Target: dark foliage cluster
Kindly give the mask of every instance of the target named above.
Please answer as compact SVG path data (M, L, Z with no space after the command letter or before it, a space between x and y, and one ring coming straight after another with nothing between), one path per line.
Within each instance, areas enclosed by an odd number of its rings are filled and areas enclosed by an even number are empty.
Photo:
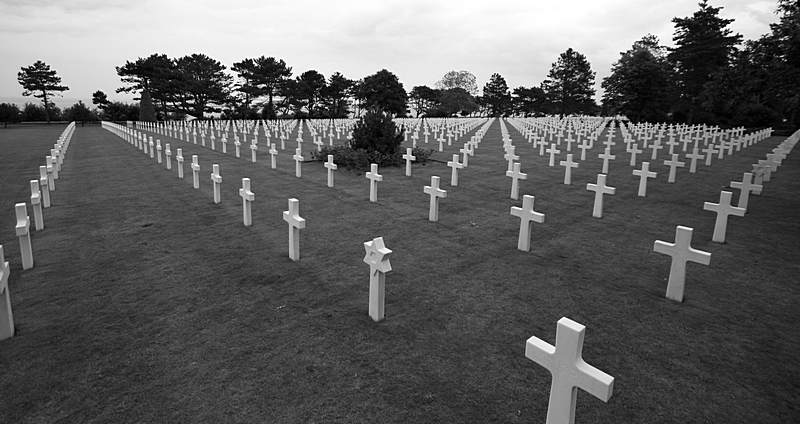
M312 159L326 161L328 155L333 155L335 163L348 169L359 170L369 170L370 164L374 163L380 166L398 166L406 162L402 157L404 152L401 146L403 140L404 128L398 128L392 119L391 115L380 110L371 109L355 124L349 146L325 147L318 151L312 153ZM416 163L424 163L434 151L414 147L412 154L417 157Z
M405 164L405 160L402 157L406 150L399 150L392 154L384 154L374 150L360 149L354 149L348 146L341 146L331 147L325 146L319 151L313 151L311 154L312 159L318 161L327 161L327 155L333 155L334 159L334 163L348 170L363 171L369 171L371 163L375 163L382 167L391 166L401 166ZM434 149L424 149L420 147L416 147L412 149L412 155L416 157L414 163L423 164L427 162L430 156L434 153Z

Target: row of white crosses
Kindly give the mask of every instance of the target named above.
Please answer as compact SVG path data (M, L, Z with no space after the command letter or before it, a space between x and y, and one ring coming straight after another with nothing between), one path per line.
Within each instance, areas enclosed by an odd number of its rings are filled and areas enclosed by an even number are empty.
M389 259L391 251L384 246L383 239L380 237L364 243L366 254L364 260L370 267L369 315L376 322L383 320L385 316L384 308L385 302L385 274L391 270ZM299 201L293 198L288 200L288 210L283 212L283 220L289 224L289 256L291 260L296 261L300 259L300 248L299 230L305 228L305 219L299 216ZM245 226L252 226L252 209L251 205L255 198L254 194L251 190L249 178L242 178L242 187L239 191L243 206L243 222ZM223 183L218 164L214 164L211 178L214 185L214 203L220 203L219 185ZM381 180L381 176L377 172L377 165L373 164L371 170L366 176L372 180L371 201L376 201L377 193L376 182ZM196 154L193 158L193 172L197 174L199 167ZM182 162L181 149L178 149L180 171ZM329 175L329 185L332 186L332 175ZM329 163L332 163L332 156L329 156ZM0 256L2 251L0 246Z
M430 195L429 216L429 221L434 222L438 222L439 216L439 199L446 198L447 192L440 188L440 177L436 176L431 176L431 186L423 186L423 193ZM451 186L457 186L458 174L458 169L466 167L467 160L462 164L458 162L458 155L454 155L453 160L447 164L452 168L451 181ZM471 139L470 143L467 143L472 151L476 148L488 128L494 122L494 117L492 119L484 123L483 128L477 131L477 135ZM407 158L407 171L406 175L410 177L409 163ZM406 152L410 157L410 149Z
M51 205L50 193L56 190L55 182L59 179L59 171L60 171L75 128L75 123L71 122L59 137L53 148L50 155L45 158L46 165L39 167L39 179L30 180L31 195L30 200L34 214L35 229L39 231L44 229L43 207L48 209ZM23 269L33 268L34 263L30 232L30 219L27 212L27 204L23 202L15 204L15 212L17 220L15 231L19 239Z
M55 190L55 182L58 178L58 172L60 171L75 129L75 123L71 122L61 134L51 150L51 155L46 157L46 165L39 167L40 179L30 180L31 195L30 199L34 214L35 228L37 232L44 229L43 208L51 207L50 192ZM0 244L0 341L14 336L15 332L8 283L10 272L9 264L5 259L3 247ZM34 267L34 261L30 230L31 221L27 211L27 206L25 202L15 204L15 212L16 218L15 233L19 239L23 271Z
M367 254L364 261L371 266L370 279L369 314L376 322L384 319L385 289L385 273L391 270L389 259L390 250L385 248L382 237L372 241L364 243ZM289 259L296 261L300 259L299 241L299 230L305 228L305 219L299 216L299 201L293 198L288 200L289 210L283 212L283 218L289 225ZM255 196L250 187L250 178L242 178L242 187L239 192L243 205L243 222L246 227L252 225L252 213L251 204L254 200ZM214 163L211 178L214 184L214 203L220 203L219 186L222 181L219 171L219 165ZM371 201L376 201L377 193L375 182L381 180L381 176L377 174L377 165L373 164L371 171L366 176L372 180ZM193 165L197 163L197 156L193 156ZM329 185L332 185L332 173L329 177ZM329 163L332 163L332 157L329 155Z
M576 391L579 387L604 401L608 401L612 393L614 380L611 376L585 363L581 357L585 327L565 317L558 321L556 345L552 346L538 338L532 337L526 342L526 356L548 369L553 374L547 419L547 423L573 423L575 416ZM666 297L682 302L685 283L686 263L690 261L708 265L712 254L691 248L692 228L677 226L675 243L655 242L654 251L672 256L672 262ZM724 242L725 227L729 213L744 215L749 191L760 192L761 187L750 183L753 174L745 173L743 181L730 183L732 187L742 189L739 207L731 207L730 202L731 192L723 192L722 199L719 204L705 203L705 209L717 211L718 215L714 235L714 241ZM521 218L520 237L517 247L521 250L529 250L530 222L544 222L544 215L533 211L533 196L525 195L522 208L512 207L511 214ZM800 131L773 150L768 159L771 165L778 165L800 138ZM605 175L600 174L597 185L588 184L587 189L594 189L596 193L594 216L602 217L602 189L605 185Z
M305 220L299 216L299 201L293 198L288 200L289 210L283 212L283 218L289 225L289 256L292 261L300 260L299 241L299 230L305 228ZM242 187L239 191L239 195L242 199L243 217L243 225L252 226L252 203L255 199L255 195L251 190L249 178L242 178ZM221 202L220 187L223 179L220 173L219 164L213 164L210 176L213 185L214 201L217 204ZM192 155L191 169L193 176L193 187L199 190L200 182L200 166L198 156ZM104 127L119 135L125 135L129 133L129 129L110 123L104 123ZM184 177L183 167L184 159L180 147L177 151L178 175L180 179ZM170 168L169 160L166 167ZM166 148L169 152L169 143Z
M552 376L551 390L548 406L547 423L574 423L578 387L582 389L605 402L609 401L613 390L614 378L584 361L581 355L585 330L584 326L563 316L557 323L556 342L554 346L536 337L529 338L526 343L525 356L548 369ZM544 223L545 215L534 210L534 196L524 195L522 207L511 207L511 214L520 218L520 227L518 243L518 250L529 251L531 226L533 222ZM506 171L514 180L515 184L519 178L520 163L513 163L513 171ZM516 197L516 190L512 188L512 197ZM603 187L606 176L601 174ZM599 177L598 186L602 183Z
M666 297L679 302L683 300L686 270L686 263L690 261L706 265L710 263L711 253L696 250L691 247L693 229L685 226L678 226L676 230L675 243L669 243L659 240L655 241L654 251L672 256L672 261L668 283ZM712 238L712 242L725 243L728 216L733 215L743 217L748 206L749 193L761 194L764 185L751 183L753 175L745 172L741 181L734 181L730 183L731 188L741 189L738 206L731 205L732 192L726 191L721 191L719 203L704 202L704 210L714 211L717 215ZM800 138L800 130L785 140L768 155L770 166L774 165L776 171L782 160L792 149Z

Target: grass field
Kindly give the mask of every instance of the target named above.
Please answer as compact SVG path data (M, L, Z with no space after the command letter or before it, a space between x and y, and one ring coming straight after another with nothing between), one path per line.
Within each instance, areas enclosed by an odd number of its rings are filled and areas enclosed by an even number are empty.
M242 159L197 145L155 135L188 158L199 155L202 187L194 191L189 168L184 179L127 143L99 127L77 128L41 232L32 232L35 268L22 271L14 228L13 203L29 200L29 182L64 126L0 130L0 240L13 269L9 281L17 335L0 343L0 423L76 422L407 422L486 423L544 422L550 387L550 372L524 357L525 341L533 335L554 344L557 319L565 316L587 326L583 359L616 378L613 395L607 404L579 391L576 423L787 423L800 418L800 307L798 248L800 244L800 154L791 153L760 195L751 197L746 217L730 217L726 244L711 243L715 214L703 210L703 201L718 202L720 192L784 139L775 136L691 174L683 167L674 185L666 182L665 154L651 164L659 178L650 181L647 198L636 197L638 183L618 142L607 183L618 191L605 199L604 219L591 218L594 193L584 190L602 169L597 146L573 173L571 186L563 185L563 167L551 167L509 126L526 179L519 192L536 196L535 210L546 214L545 224L533 224L531 253L516 250L519 221L508 212L522 202L511 200L499 127L495 122L453 188L445 164L463 143L454 144L406 177L403 168L381 169L377 203L369 203L369 182L362 173L336 171L336 188L326 188L326 170L321 163L305 163L301 180L294 177L293 142L278 155L278 170L269 169L269 156L262 150L255 165L243 145ZM692 247L712 253L710 266L689 264L684 303L664 299L671 258L653 252L653 240L673 241L677 224L695 228ZM363 243L380 235L391 250L393 271L386 276L386 320L375 324L367 314L369 267L363 263ZM288 227L281 217L290 197L298 198L307 226L301 233L300 262L288 259ZM441 200L439 223L427 221L429 197L422 192L432 175L440 175L448 198ZM244 228L239 190L243 176L252 179L254 226ZM222 204L214 205L210 175L212 163L221 165Z

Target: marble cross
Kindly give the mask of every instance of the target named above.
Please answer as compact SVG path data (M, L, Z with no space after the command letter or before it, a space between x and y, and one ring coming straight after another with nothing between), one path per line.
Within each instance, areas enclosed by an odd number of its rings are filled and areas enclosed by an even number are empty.
M4 246L0 245L0 341L14 336L15 330L10 300L10 296L8 284L8 280L10 275L10 270L9 263L5 259L3 247Z
M214 203L218 205L221 201L220 187L222 180L220 173L218 164L213 164L212 168L213 172L211 174L211 179L213 183Z
M649 162L643 162L641 170L634 170L632 175L636 175L640 177L640 181L638 191L638 197L646 197L647 183L648 178L656 178L657 173L649 170Z
M587 184L587 190L595 192L595 197L593 209L593 217L602 218L603 214L603 195L608 194L612 195L615 194L615 188L606 186L606 181L607 175L603 174L598 174L596 185L591 183Z
M242 188L239 189L239 194L242 199L243 211L243 222L244 226L252 226L252 216L251 205L254 200L254 194L251 190L250 185L251 182L249 178L242 178Z
M530 241L532 222L543 223L545 218L545 214L534 211L534 196L524 195L522 207L511 207L511 215L521 218L518 242L518 249L526 252L530 250Z
M686 272L686 263L690 261L706 265L710 263L711 254L691 247L693 229L688 227L680 226L676 227L675 243L669 243L658 240L654 242L654 251L671 256L672 260L667 288L666 297L677 302L682 302L684 291Z
M585 326L563 316L557 323L556 342L554 346L536 337L529 338L526 343L525 356L550 371L552 378L546 424L574 424L578 387L605 402L609 400L613 392L614 378L600 370L586 363L582 357L582 350L585 332Z
M305 228L305 220L299 216L299 201L294 198L290 198L288 201L289 210L283 212L283 218L289 225L289 256L291 260L296 261L300 259L299 246L299 230Z
M327 170L327 186L333 188L334 186L334 176L333 172L339 167L334 163L334 155L327 155L327 162L324 163L324 166Z
M430 195L429 220L433 222L438 222L439 200L441 198L445 198L447 193L446 191L439 188L440 180L439 176L431 176L431 186L425 186L423 192Z
M731 205L732 192L726 191L721 191L720 196L720 201L716 204L708 202L704 202L704 210L716 212L717 216L713 234L712 241L721 243L725 243L726 232L729 215L733 215L743 217L747 209L739 207L735 207Z
M378 174L378 165L372 162L371 167L371 171L366 173L366 178L370 180L370 202L377 202L377 182L382 181L383 178L382 175Z

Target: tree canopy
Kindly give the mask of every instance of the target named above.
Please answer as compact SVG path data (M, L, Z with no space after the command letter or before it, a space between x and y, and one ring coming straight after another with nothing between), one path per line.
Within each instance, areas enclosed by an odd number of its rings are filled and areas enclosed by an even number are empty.
M36 61L33 65L26 67L22 67L18 75L18 81L24 89L23 96L32 96L42 99L47 122L50 123L51 118L50 114L51 108L51 98L58 93L68 90L68 87L61 85L61 77L57 76L57 72L51 69L49 65L41 61Z
M675 17L672 21L675 25L673 40L676 45L669 54L670 61L674 64L676 72L675 78L679 94L680 105L687 117L687 122L693 123L699 105L699 97L704 89L704 85L710 81L711 77L729 64L735 50L735 46L741 42L741 35L732 33L728 26L735 20L719 18L719 11L723 8L710 6L707 0L699 2L700 9L690 17L682 18Z
M604 106L608 115L621 114L625 115L635 122L644 121L656 122L666 120L671 107L672 83L672 69L670 64L666 59L666 47L660 46L657 37L649 34L634 43L630 50L620 53L620 59L612 65L611 75L603 79L601 86L605 91L603 98Z
M595 93L594 84L595 72L591 70L591 66L584 55L569 47L564 53L560 54L557 62L553 63L547 79L542 84L543 90L554 107L554 111L562 116L570 114L593 114L597 106L593 98Z
M446 90L454 88L460 88L462 89L472 96L478 95L478 89L475 75L466 70L458 71L453 70L446 73L441 80L436 83L436 88L442 90Z
M355 97L363 102L363 106L367 109L374 109L382 111L390 115L395 116L402 117L406 116L407 104L408 97L403 85L395 74L383 68L375 74L365 77L361 83L356 86L355 93Z
M489 110L489 115L497 117L502 116L510 111L511 101L511 97L508 86L505 79L499 73L493 73L489 81L484 85L482 98Z

